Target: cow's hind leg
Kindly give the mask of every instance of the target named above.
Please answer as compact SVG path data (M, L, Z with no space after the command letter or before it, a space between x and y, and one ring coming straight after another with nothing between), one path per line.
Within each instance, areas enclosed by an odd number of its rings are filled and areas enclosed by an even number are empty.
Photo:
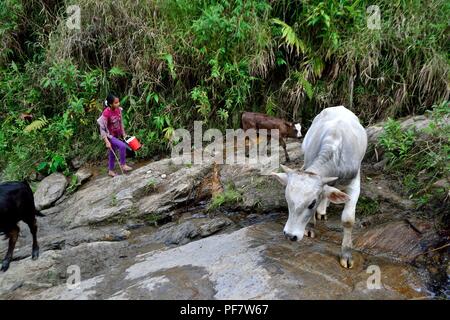
M9 237L9 242L8 249L7 253L2 263L2 266L1 271L7 271L9 267L11 259L12 259L13 255L13 253L19 233L20 229L16 224L7 234L8 239Z
M360 175L358 171L358 174L351 182L346 189L346 193L349 195L350 199L345 205L342 215L341 219L343 228L343 238L341 250L340 261L341 266L345 268L352 268L354 264L352 254L352 231L355 220L355 213L356 205L360 192Z
M30 229L30 231L32 235L33 240L32 249L32 259L35 260L39 257L39 248L37 238L37 229L36 217L35 219L34 217L32 222L27 222L28 225Z
M327 220L326 212L327 208L328 207L330 202L327 197L324 197L319 204L316 210L316 214L315 216L317 220Z

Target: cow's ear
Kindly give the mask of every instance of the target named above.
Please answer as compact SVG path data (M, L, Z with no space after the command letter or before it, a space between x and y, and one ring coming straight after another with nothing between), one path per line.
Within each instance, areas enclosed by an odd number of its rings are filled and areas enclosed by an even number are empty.
M341 191L336 188L326 185L323 188L323 192L325 196L326 197L333 203L338 204L345 203L350 200L350 197L345 193Z
M286 173L278 173L272 172L271 175L275 177L281 184L286 185L287 185L288 179L288 174Z

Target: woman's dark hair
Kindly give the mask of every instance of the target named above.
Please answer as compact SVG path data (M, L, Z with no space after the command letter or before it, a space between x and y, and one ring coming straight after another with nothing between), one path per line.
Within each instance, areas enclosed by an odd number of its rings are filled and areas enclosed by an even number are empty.
M104 102L104 106L105 108L109 106L113 103L116 98L118 98L117 96L112 93L110 93L107 97L105 101Z

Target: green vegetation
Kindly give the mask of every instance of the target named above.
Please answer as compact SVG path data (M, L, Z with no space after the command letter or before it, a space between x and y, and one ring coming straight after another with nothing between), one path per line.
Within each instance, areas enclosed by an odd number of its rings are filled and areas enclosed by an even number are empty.
M145 187L145 193L147 194L156 190L157 186L157 180L154 178L150 178L147 183Z
M421 1L417 0L380 0L381 30L368 30L366 8L373 3L368 1L330 0L175 0L119 1L70 0L50 1L2 0L0 5L0 170L3 179L16 179L28 177L36 170L46 174L57 171L70 175L70 160L77 156L85 160L105 159L106 149L99 136L96 121L102 110L102 102L108 92L113 91L121 97L127 132L137 136L144 146L136 155L141 158L168 152L170 136L177 127L193 128L193 120L204 120L207 127L228 128L239 126L240 113L244 110L259 111L304 123L306 128L313 116L324 107L343 104L354 110L366 124L387 117L397 117L413 113L420 114L445 98L449 86L448 31L449 2L444 0ZM81 7L81 29L68 29L66 7L74 4ZM22 116L32 114L32 119Z
M75 191L78 187L79 186L78 181L78 176L74 174L75 175L71 175L70 180L69 186L67 188L67 193L69 194Z
M360 196L358 200L358 203L356 209L357 210L356 215L361 217L370 216L380 213L379 203L375 200L368 197Z
M228 184L225 188L226 189L222 192L212 197L211 201L207 209L207 211L212 211L224 206L236 204L237 202L242 201L242 195L232 184Z
M117 195L116 196L115 194L111 196L110 202L110 206L115 207L113 206L117 206L118 202Z
M435 183L442 179L447 180L450 176L450 127L449 123L450 109L448 102L443 102L442 104L433 106L433 109L429 113L431 121L428 127L419 132L408 130L402 130L398 121L390 120L386 123L384 133L380 136L379 143L385 151L388 162L388 170L398 176L409 195L416 201L419 207L428 204L434 200L441 201L447 196L448 188L440 187L435 187Z
M144 219L147 225L153 225L157 226L159 220L160 221L162 219L162 215L161 214L151 213L149 214L147 214Z
M386 156L388 160L390 165L395 165L393 164L400 163L408 155L412 148L416 139L416 135L413 129L410 129L406 131L402 130L399 122L395 120L389 118L384 127L384 131L380 138L379 142L386 152Z

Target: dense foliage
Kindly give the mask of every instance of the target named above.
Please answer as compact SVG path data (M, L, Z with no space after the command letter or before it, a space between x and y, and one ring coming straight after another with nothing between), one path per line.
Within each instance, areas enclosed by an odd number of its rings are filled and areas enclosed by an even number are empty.
M121 97L127 131L136 135L144 144L140 158L167 151L172 131L179 127L192 128L194 120L203 120L208 127L227 128L238 127L240 114L244 110L259 111L302 122L306 128L313 116L324 107L343 104L355 111L367 125L380 119L424 112L432 106L448 99L449 88L448 31L449 2L444 0L423 1L389 0L378 1L381 17L381 29L369 29L367 25L369 1L269 0L177 0L130 1L59 0L2 0L0 4L0 155L0 168L5 179L28 177L36 170L45 173L70 170L70 160L77 156L89 160L105 157L105 147L99 137L96 120L102 109L101 103L108 92L114 91ZM81 10L81 26L80 30L68 28L66 7L77 4Z

